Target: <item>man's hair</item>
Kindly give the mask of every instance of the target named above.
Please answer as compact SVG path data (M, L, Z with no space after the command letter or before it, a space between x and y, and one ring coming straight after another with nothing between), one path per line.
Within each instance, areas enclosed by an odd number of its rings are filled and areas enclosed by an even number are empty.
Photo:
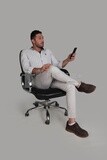
M42 32L38 30L35 30L31 32L30 37L31 41L37 34L42 34Z

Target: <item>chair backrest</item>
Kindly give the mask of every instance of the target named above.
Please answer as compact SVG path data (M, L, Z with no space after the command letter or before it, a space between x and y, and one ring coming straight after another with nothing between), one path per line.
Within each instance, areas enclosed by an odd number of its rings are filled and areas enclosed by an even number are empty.
M22 66L21 59L22 51L24 50L21 50L19 54L19 61L21 69L21 74L20 72L21 80L21 84L24 90L29 91L27 92L31 92L31 85L30 87L29 83L31 80L31 75L29 73L25 73Z
M21 61L21 55L23 50L21 50L19 54L19 61L21 69L21 72L24 73Z

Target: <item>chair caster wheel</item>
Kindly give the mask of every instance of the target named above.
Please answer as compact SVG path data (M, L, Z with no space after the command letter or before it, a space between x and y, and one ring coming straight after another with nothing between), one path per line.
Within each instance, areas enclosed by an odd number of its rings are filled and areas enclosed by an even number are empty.
M68 111L65 111L64 115L67 116L68 116Z
M58 105L57 101L55 105L58 107L59 107L59 103Z
M29 113L26 112L25 115L26 117L29 116Z
M47 124L50 124L50 122L51 121L47 120L46 119L45 124L49 125Z

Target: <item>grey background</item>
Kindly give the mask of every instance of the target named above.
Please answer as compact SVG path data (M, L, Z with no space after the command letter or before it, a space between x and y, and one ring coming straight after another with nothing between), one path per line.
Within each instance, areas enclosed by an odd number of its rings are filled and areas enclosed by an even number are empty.
M9 159L13 160L24 159L28 160L31 159L60 159L64 160L72 159L76 160L81 159L106 159L107 155L107 147L106 136L107 132L106 125L107 118L106 117L107 113L106 92L107 87L106 82L107 82L106 73L106 51L107 35L106 31L107 25L106 18L107 12L106 5L106 0L68 0L64 1L58 0L38 0L27 0L29 1L21 0L12 0L8 1L2 0L0 2L0 76L0 122L0 158L5 160ZM76 45L78 47L76 60L65 67L74 78L87 82L96 84L97 88L95 92L89 95L84 94L77 92L77 120L80 125L86 129L87 129L90 135L88 138L84 139L79 138L65 131L65 126L67 118L63 116L63 112L59 110L53 109L50 110L51 118L51 123L48 127L44 124L45 116L44 110L33 111L28 118L24 118L24 113L28 108L33 106L32 104L35 100L34 96L29 94L22 89L20 83L20 68L18 58L20 49L30 48L31 44L29 38L30 32L35 29L42 30L45 38L45 47L51 49L57 58L57 59L64 60ZM61 106L66 106L66 98L62 97L57 99Z

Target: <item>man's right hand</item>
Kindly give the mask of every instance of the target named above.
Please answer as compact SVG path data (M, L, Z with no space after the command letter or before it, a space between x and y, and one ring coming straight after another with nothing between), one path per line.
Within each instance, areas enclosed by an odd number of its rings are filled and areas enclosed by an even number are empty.
M44 64L41 68L41 72L47 71L52 64Z

